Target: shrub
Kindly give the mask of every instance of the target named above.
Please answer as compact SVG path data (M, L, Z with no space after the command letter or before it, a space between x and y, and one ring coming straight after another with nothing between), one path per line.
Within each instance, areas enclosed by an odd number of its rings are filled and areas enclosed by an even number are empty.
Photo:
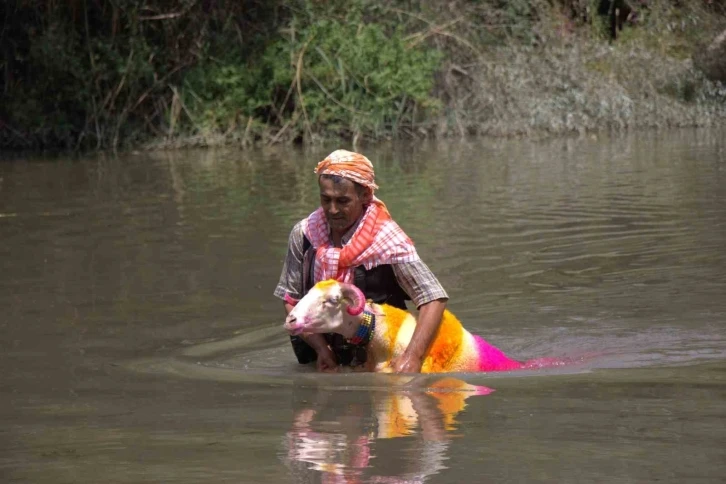
M284 30L284 37L268 44L261 56L250 62L235 54L218 61L211 59L195 68L187 77L185 101L190 107L190 117L195 118L203 130L225 130L231 126L243 127L237 121L240 116L279 126L278 130L271 134L272 139L309 139L328 136L378 137L395 135L404 128L414 129L417 119L436 110L438 103L431 95L434 77L440 58L438 51L422 46L411 47L402 28L386 26L376 22L366 22L365 16L374 13L361 3L342 17L331 11L322 12L305 3L306 9L292 15Z

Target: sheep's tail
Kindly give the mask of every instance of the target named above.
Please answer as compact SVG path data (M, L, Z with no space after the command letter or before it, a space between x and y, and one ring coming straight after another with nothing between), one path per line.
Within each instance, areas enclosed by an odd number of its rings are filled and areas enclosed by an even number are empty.
M489 343L475 334L474 338L479 358L480 366L480 371L504 371L522 369L536 369L556 367L571 364L574 362L566 358L544 357L532 359L522 362L509 358L504 352Z
M524 363L510 358L501 350L492 345L482 338L473 334L477 353L479 360L479 371L503 371L521 369L524 367Z

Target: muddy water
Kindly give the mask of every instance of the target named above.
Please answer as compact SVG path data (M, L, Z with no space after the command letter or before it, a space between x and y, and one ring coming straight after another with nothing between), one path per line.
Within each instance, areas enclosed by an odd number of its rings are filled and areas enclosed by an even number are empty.
M281 325L282 305L272 297L291 225L316 207L313 165L334 147L311 150L211 151L79 158L16 159L0 162L0 392L0 474L3 482L63 483L224 482L724 482L726 460L726 131L682 131L622 137L541 142L481 141L369 147L364 151L376 163L381 196L452 296L449 306L469 328L516 357L561 356L574 360L569 367L504 374L457 375L453 378L359 375L319 375L295 363Z

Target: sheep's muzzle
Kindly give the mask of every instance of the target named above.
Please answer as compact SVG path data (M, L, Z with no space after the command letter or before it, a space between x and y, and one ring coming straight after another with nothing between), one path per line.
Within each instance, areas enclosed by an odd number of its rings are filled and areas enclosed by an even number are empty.
M302 333L305 325L303 321L298 321L296 317L291 314L290 313L287 317L283 327L289 333L294 336L296 336Z

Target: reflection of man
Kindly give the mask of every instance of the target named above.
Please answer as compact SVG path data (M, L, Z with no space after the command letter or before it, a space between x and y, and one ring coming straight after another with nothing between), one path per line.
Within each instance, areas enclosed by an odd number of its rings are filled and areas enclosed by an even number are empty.
M287 436L286 463L300 482L317 481L310 471L321 472L321 482L421 482L427 477L443 470L450 438L449 432L456 430L456 417L466 406L465 401L469 396L489 394L490 388L473 386L455 378L444 378L422 388L407 387L407 391L398 393L321 391L316 389L296 389L296 392L315 392L298 394L293 425ZM410 439L397 440L401 437L414 437Z
M416 329L405 352L390 363L395 372L420 372L424 355L438 328L448 297L435 276L419 257L413 243L391 217L384 203L373 195L376 187L372 163L363 155L339 149L319 163L315 170L318 177L321 207L294 226L290 234L287 254L275 295L285 300L286 312L291 312L291 299L300 299L317 282L330 278L353 283L361 289L368 299L406 309L405 300L412 300L419 310ZM317 359L317 369L323 371L335 370L338 364L348 364L352 358L342 338L336 335L291 336L295 353L300 363L307 363Z

